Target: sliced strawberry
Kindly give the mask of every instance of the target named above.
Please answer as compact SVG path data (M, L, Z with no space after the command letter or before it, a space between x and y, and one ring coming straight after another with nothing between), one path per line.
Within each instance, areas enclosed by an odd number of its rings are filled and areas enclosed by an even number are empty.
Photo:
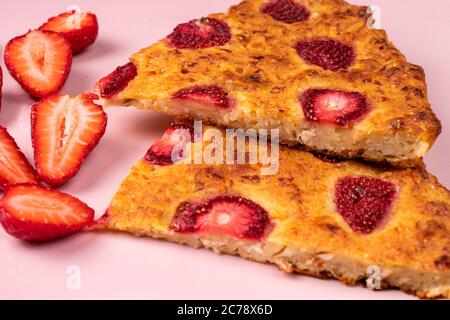
M111 73L98 81L95 87L95 91L100 97L105 98L110 98L116 95L126 88L129 82L137 76L137 67L132 63L130 62L126 64L118 67Z
M96 15L92 13L70 11L51 18L39 28L41 30L59 32L70 42L72 49L74 55L82 51L94 43L98 35L99 28Z
M97 220L95 222L96 225L103 225L107 224L111 221L111 217L109 213L109 209L107 209L103 215Z
M40 101L33 106L31 115L32 125L32 139L34 150L35 163L38 174L42 181L52 186L60 186L76 175L85 159L97 144L105 132L107 121L107 117L101 106L95 104L92 100L95 96L83 94L77 97L72 97L60 94L56 94Z
M335 202L337 210L349 225L353 231L363 234L369 234L375 231L386 219L394 202L397 191L397 187L391 182L369 177L346 177L339 180L336 185L335 190Z
M66 81L70 71L72 63L72 53L70 43L61 35L55 32L35 30L9 41L5 50L5 63L10 73L23 88L27 92L32 96L38 98L47 96L57 92L62 88Z
M154 165L163 166L167 166L171 165L175 163L174 159L172 159L172 151L176 144L172 143L169 141L162 139L158 139L149 149L145 156L145 160Z
M267 211L257 204L248 199L232 195L224 195L198 203L191 203L187 202L180 205L171 227L175 232L184 233L194 233L201 232L226 235L242 239L261 240L270 230L272 225Z
M276 20L279 21L290 24L306 20L310 17L310 13L308 9L299 3L295 0L272 0L267 2L261 7L261 11L269 15Z
M232 35L231 29L227 22L211 18L200 18L202 19L197 19L178 25L174 30L167 38L167 43L172 47L189 50L202 49L218 46L222 46L230 42Z
M0 222L9 234L19 239L31 241L44 241L62 237L79 231L92 222L94 218L94 210L78 199L67 194L33 185L18 185L8 189L3 197L0 201Z
M25 183L34 184L38 183L34 169L32 168L24 154L20 150L13 137L9 134L5 128L0 126L0 189L3 189L9 186Z
M300 100L305 116L309 121L329 123L335 124L341 126L345 126L363 117L369 110L368 102L364 96L357 92L350 92L325 89L309 89L301 95Z
M172 99L179 100L190 101L201 105L215 107L225 109L230 107L231 105L229 94L224 89L220 87L215 85L209 86L196 86L180 90L172 96Z
M156 141L149 149L144 159L154 165L164 166L168 166L180 161L184 158L183 148L188 141L194 141L194 129L189 126L181 124L175 124L168 128L162 138ZM177 147L178 152L173 152L175 147Z
M300 56L307 64L316 65L326 70L337 71L349 68L354 62L356 55L352 45L332 39L310 39L308 40L302 40L296 44L297 52Z

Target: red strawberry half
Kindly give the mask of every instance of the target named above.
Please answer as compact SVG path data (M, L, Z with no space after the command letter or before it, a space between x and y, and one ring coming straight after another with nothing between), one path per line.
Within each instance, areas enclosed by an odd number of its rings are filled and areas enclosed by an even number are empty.
M181 124L175 124L168 128L162 138L156 141L150 148L144 158L147 161L154 165L164 166L168 166L180 161L184 158L183 149L186 144L195 140L193 127ZM177 148L177 150L173 149Z
M10 73L23 88L26 91L32 96L37 98L44 97L57 92L62 88L66 81L70 71L72 62L72 52L70 44L63 36L55 32L35 30L9 41L6 47L4 56L6 65Z
M101 106L95 104L91 99L95 97L90 94L74 97L58 94L44 99L33 106L31 115L32 125L32 139L34 150L35 163L38 174L42 181L52 186L60 186L76 175L85 159L97 144L105 132L107 121L107 117Z
M302 40L296 45L297 52L306 63L319 66L325 70L336 71L349 68L354 62L356 55L352 46L342 42L332 39L315 39L311 40Z
M54 190L49 190L39 186L29 185L18 185L8 189L3 197L0 201L0 222L9 234L19 239L31 241L44 241L62 237L79 231L91 223L94 218L94 210L89 207L78 199L67 194Z
M290 24L306 20L310 17L310 13L308 9L300 4L297 0L272 0L262 5L261 11L269 15L276 20L279 21Z
M397 187L391 182L369 177L345 177L338 181L335 188L335 202L337 210L352 229L354 231L363 234L370 234L384 222L393 204L397 190Z
M182 101L188 101L196 103L201 105L220 108L225 109L230 107L231 103L229 95L224 89L218 86L214 85L208 86L194 86L189 88L183 89L179 91L172 96L172 99Z
M24 154L20 150L13 137L9 134L5 128L0 126L0 189L17 184L27 183L32 184L37 184L38 182L34 169L32 168Z
M191 203L187 202L180 205L171 227L175 232L184 233L193 233L202 232L216 234L228 235L236 238L254 240L261 240L270 230L272 225L268 213L262 207L250 200L241 197L230 195L225 195L198 203Z
M130 62L122 66L116 68L112 73L101 79L97 83L95 87L95 91L100 97L105 98L110 98L116 95L126 88L129 82L134 79L137 75L137 67L132 63Z
M70 43L72 48L73 54L79 53L94 43L98 35L99 28L97 18L95 14L72 11L70 11L51 18L44 24L40 28L40 30L51 31L57 32L63 35Z
M325 89L311 89L306 91L301 95L300 100L303 110L305 116L309 121L329 123L335 124L341 126L345 126L363 117L369 110L369 106L365 97L359 93Z
M178 25L174 30L167 38L168 44L173 47L180 49L201 49L224 45L228 43L231 39L232 34L229 26L226 22L212 18L203 18L189 21L189 22Z

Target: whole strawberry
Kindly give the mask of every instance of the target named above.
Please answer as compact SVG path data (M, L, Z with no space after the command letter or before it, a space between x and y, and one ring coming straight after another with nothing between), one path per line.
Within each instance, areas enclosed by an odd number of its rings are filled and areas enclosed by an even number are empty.
M98 35L99 27L96 15L92 13L78 12L72 10L51 18L44 24L40 28L40 30L51 31L60 33L68 40L71 45L73 53L74 54L80 53L95 42Z

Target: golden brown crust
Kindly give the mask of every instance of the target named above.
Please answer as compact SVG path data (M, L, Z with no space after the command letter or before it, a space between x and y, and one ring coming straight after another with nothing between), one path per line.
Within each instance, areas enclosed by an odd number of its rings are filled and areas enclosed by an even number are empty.
M143 160L134 167L113 200L108 212L108 223L100 228L130 232L135 234L165 239L198 247L208 247L220 252L236 254L256 261L274 263L287 272L299 272L316 276L337 278L348 284L355 284L367 278L366 267L377 264L383 272L383 285L396 287L424 298L450 297L450 192L423 168L394 169L352 161L337 163L324 162L307 152L293 148L282 147L280 151L280 172L272 176L261 176L260 165L177 165L166 167L153 166ZM170 226L179 205L186 201L194 201L229 194L245 197L265 208L276 225L265 241L256 245L262 247L256 250L253 242L247 243L227 238L224 245L204 234L194 236L177 234L170 230ZM391 214L384 225L369 235L356 234L337 212L334 202L334 190L337 180L348 176L352 177L365 176L374 177L394 183L398 189Z
M232 28L232 41L223 46L197 50L181 50L169 47L162 40L134 55L132 59L138 69L138 75L118 97L121 102L178 116L189 116L227 126L248 128L261 127L280 127L285 141L308 144L304 137L298 138L298 132L305 129L317 128L316 124L307 123L298 101L299 93L309 88L327 88L360 92L368 97L372 110L367 116L349 129L348 135L333 145L339 146L348 139L354 140L353 144L343 149L330 151L346 156L359 157L362 149L369 149L379 142L384 145L383 139L394 137L402 139L392 144L412 143L414 151L406 154L396 154L396 150L382 151L386 154L362 154L367 160L396 162L421 158L432 145L440 132L441 127L428 102L424 71L421 67L410 64L401 52L392 45L384 31L367 28L369 14L366 7L352 5L340 0L304 0L300 1L312 12L310 20L289 24L279 22L260 11L263 0L246 0L230 9L228 14L215 14L210 16L227 22ZM212 115L188 114L181 112L179 107L170 103L170 97L179 90L194 85L218 85L226 89L238 101L232 116L216 112ZM324 70L317 66L306 64L296 52L295 45L301 39L331 38L351 44L356 52L356 60L350 68L336 72ZM312 142L309 147L319 148Z

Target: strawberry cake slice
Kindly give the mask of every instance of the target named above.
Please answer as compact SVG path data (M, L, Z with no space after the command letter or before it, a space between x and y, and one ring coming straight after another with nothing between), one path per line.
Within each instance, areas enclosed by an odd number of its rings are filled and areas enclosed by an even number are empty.
M288 144L301 144L314 151L349 158L363 158L370 161L406 164L423 157L433 144L440 132L441 126L428 101L424 70L420 67L409 63L404 55L389 41L385 31L370 28L371 14L367 7L351 5L342 0L246 0L228 10L228 14L214 14L178 25L167 37L133 55L130 61L99 81L95 89L104 105L123 105L161 112L180 117L207 121L213 124L236 128L280 128L282 141Z
M118 191L105 215L99 220L96 227L101 230L127 232L139 236L158 238L198 248L208 248L220 253L232 254L260 262L276 264L284 272L297 272L322 278L336 278L349 285L355 285L368 279L370 284L379 289L394 287L423 298L450 298L450 192L422 167L397 169L312 154L298 149L280 147L279 173L272 175L261 175L261 163L237 165L189 164L195 154L192 150L208 148L187 123L179 123L169 128L162 138L156 142L135 166Z

